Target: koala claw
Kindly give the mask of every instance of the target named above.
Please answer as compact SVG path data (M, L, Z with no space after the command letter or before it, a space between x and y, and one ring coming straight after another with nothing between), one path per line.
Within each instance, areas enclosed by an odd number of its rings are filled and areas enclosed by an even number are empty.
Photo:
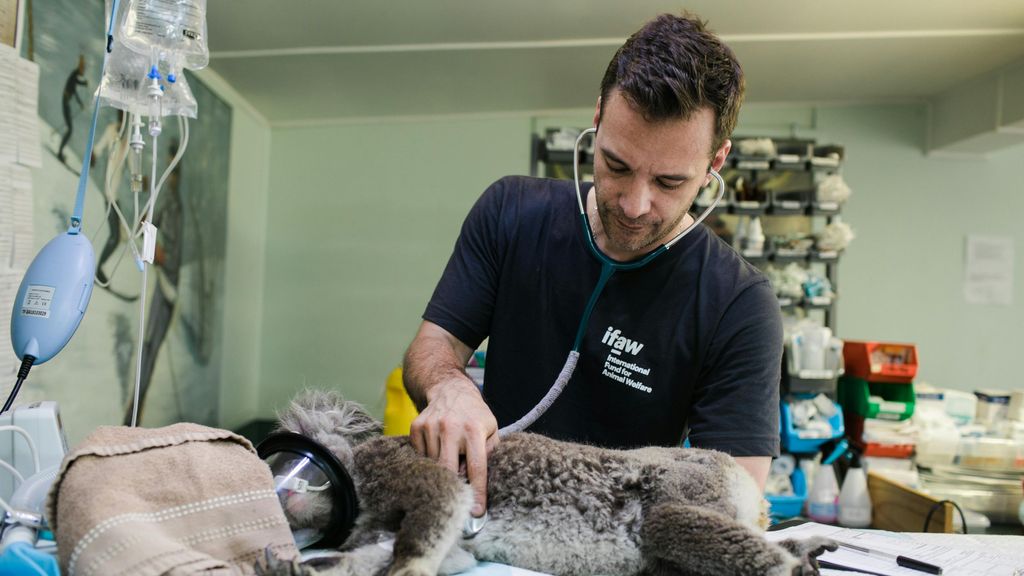
M818 536L799 540L787 539L777 543L800 560L800 564L793 569L792 576L816 576L820 573L817 557L826 551L834 551L838 548L838 544L830 539Z

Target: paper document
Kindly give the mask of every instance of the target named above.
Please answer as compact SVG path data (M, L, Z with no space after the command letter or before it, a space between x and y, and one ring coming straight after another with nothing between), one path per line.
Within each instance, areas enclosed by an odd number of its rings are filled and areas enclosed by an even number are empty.
M1009 305L1013 304L1014 252L1014 245L1012 237L993 237L969 235L966 242L964 292L966 302L974 304L986 304Z
M768 541L777 541L789 538L800 539L816 536L822 536L873 550L920 560L941 567L943 576L1024 576L1024 557L980 549L970 545L962 548L948 543L953 539L942 540L948 544L936 544L922 541L909 534L870 530L855 530L809 522L781 530L765 533ZM895 560L866 554L842 547L836 551L823 553L818 560L846 568L889 576L924 576L924 572L898 566ZM963 536L965 544L973 544L969 537ZM851 574L837 571L836 574Z

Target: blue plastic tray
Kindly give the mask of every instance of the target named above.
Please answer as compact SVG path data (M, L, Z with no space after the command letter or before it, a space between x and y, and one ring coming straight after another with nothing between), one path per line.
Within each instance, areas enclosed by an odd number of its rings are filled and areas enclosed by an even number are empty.
M794 495L790 496L766 496L770 506L770 515L772 523L801 515L804 503L807 497L807 489L805 476L798 467L791 476L794 491Z
M792 422L791 408L788 402L783 401L781 407L781 437L782 447L784 451L795 454L812 454L817 452L822 444L830 440L842 437L845 433L842 410L840 406L834 402L837 412L829 420L833 430L832 436L825 438L800 438Z

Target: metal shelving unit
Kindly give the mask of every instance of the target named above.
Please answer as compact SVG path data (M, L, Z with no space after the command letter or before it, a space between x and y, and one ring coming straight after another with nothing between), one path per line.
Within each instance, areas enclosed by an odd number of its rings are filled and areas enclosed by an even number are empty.
M727 170L743 172L756 181L759 175L767 173L777 174L787 172L806 174L812 184L816 174L838 173L841 169L843 148L832 145L818 145L812 140L785 139L776 141L778 155L774 158L731 154L722 171L724 177ZM762 196L754 199L742 197L730 186L723 201L712 213L743 216L823 218L827 226L841 213L841 204L816 202L813 186L800 193L779 193L773 190L764 191ZM572 178L573 152L571 148L550 148L544 136L533 134L531 140L531 154L530 175L558 178ZM812 249L804 253L774 252L769 249L758 255L739 253L754 265L763 265L768 263L785 264L792 262L824 265L826 275L834 291L838 288L838 268L841 252L820 252ZM780 307L787 311L797 308L824 311L824 325L836 332L837 318L835 297L826 303L819 300L805 298L800 301L784 298L780 302ZM592 167L593 159L591 152L580 150L580 169ZM699 211L704 208L696 201L692 210Z

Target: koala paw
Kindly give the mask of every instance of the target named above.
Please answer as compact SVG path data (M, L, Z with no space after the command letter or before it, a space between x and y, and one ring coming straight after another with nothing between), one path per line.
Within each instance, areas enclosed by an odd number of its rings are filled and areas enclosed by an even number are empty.
M299 563L298 559L283 559L279 557L268 547L264 551L264 558L256 562L254 569L256 576L313 576L315 571Z
M835 551L838 547L837 543L830 539L818 536L805 539L786 539L777 543L799 560L800 564L793 569L792 576L815 576L819 574L819 569L817 557L826 551Z

